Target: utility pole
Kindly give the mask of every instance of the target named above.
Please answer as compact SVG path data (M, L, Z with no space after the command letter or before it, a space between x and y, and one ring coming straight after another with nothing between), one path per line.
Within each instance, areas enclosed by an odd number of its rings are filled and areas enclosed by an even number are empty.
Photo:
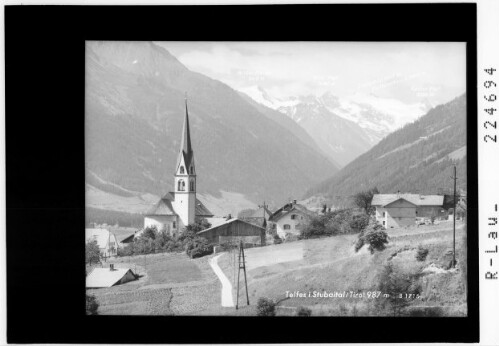
M239 294L239 290L240 274L241 268L244 272L244 276L246 292L247 301L247 305L249 305L249 297L247 285L246 269L245 264L245 260L244 249L242 240L241 239L239 246L239 265L237 283L237 290L236 307L236 311L238 308Z
M266 204L264 200L263 205L259 205L258 207L262 208L263 212L263 220L262 227L266 228L267 225L266 220L266 208L269 206L267 205Z
M258 207L263 209L263 216L265 220L265 213L266 209L268 206L264 200L263 205L258 205Z
M456 201L456 186L457 176L456 169L456 165L454 165L454 177L452 177L454 181L453 205L453 258L452 267L455 268L456 261L455 254L456 240L455 242L456 232Z

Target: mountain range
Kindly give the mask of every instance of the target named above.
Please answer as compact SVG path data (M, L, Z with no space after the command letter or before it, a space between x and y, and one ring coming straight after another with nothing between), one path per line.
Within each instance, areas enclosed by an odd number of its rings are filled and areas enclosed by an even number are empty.
M387 136L371 149L357 158L332 177L311 188L303 197L308 198L320 196L327 199L330 204L337 205L347 204L355 193L377 187L381 193L398 193L443 194L452 192L453 184L453 165L457 166L458 190L466 190L467 179L466 174L466 95L462 95L447 103L433 108L425 115Z
M300 125L313 139L322 152L339 165L344 166L368 150L382 139L395 130L425 114L433 105L428 99L408 99L404 102L391 98L358 93L347 97L338 97L329 92L319 96L313 95L296 96L285 99L275 97L262 87L257 85L240 90L258 103L286 115Z
M87 41L86 48L85 144L86 156L86 198L88 207L137 213L146 211L159 197L172 189L174 168L180 144L182 122L185 111L184 98L187 91L192 139L198 177L197 191L199 199L217 215L252 207L264 200L277 205L294 197L302 195L309 187L331 176L338 171L338 165L321 151L314 140L297 123L273 109L264 109L225 84L188 69L165 49L151 42L105 42Z

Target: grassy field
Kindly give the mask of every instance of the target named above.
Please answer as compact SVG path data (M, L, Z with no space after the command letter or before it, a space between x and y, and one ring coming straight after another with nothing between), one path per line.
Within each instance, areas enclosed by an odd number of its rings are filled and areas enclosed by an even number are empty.
M106 267L111 263L115 263L115 267L129 268L140 276L138 280L121 285L108 288L94 289L88 289L87 293L95 295L99 304L99 314L108 315L182 315L197 314L207 309L217 307L220 303L220 284L208 263L208 258L190 259L184 254L157 254L153 255L126 257L114 259L105 263Z
M115 263L115 267L129 268L140 276L138 280L110 288L86 290L97 297L100 314L139 315L223 315L256 316L256 302L261 296L278 300L277 315L284 316L294 315L299 306L310 307L314 316L363 316L390 315L392 310L383 308L380 304L384 298L369 298L360 295L377 290L388 262L400 274L407 277L418 274L417 283L421 288L421 297L410 302L404 312L417 311L424 315L430 313L449 316L466 316L466 236L463 224L459 223L456 237L457 243L457 269L447 270L452 257L452 223L448 222L442 224L388 230L390 242L385 250L372 255L364 248L356 253L353 246L358 235L345 235L286 243L258 248L246 249L248 286L250 306L246 306L246 295L241 275L241 287L239 299L239 310L221 307L221 285L208 262L213 255L198 259L190 259L184 254L161 254L116 258L103 264ZM236 276L235 266L237 259L234 253L226 253L219 258L219 264L232 283L235 298ZM428 249L427 259L420 262L415 259L419 244ZM347 296L314 297L307 294L315 292L342 293ZM305 297L289 296L299 291Z
M267 297L279 301L278 315L292 315L297 307L304 306L311 308L314 315L358 316L387 315L390 311L381 310L379 304L382 298L367 298L363 296L349 296L355 294L376 291L385 265L390 262L401 275L413 275L427 268L423 275L419 275L417 283L422 287L421 298L410 302L405 311L416 310L438 310L441 315L461 316L466 314L465 288L466 270L465 231L460 223L456 236L458 265L456 270L445 270L452 258L449 252L452 248L452 223L416 227L409 229L391 229L387 231L390 237L390 243L384 251L372 255L364 248L356 254L353 247L357 235L346 235L287 243L246 250L248 265L248 286L250 302L256 303L258 297ZM231 281L235 283L234 259L229 253L219 258L220 265ZM417 248L420 244L428 249L429 253L425 261L420 262L415 259ZM315 292L346 293L346 297L308 297ZM244 288L240 293L239 302L246 302ZM290 293L298 292L306 297L290 297ZM301 253L301 258L297 258L297 253Z

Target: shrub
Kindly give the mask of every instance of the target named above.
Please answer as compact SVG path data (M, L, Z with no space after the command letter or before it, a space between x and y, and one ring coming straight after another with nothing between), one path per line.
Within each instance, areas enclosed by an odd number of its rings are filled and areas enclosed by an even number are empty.
M369 245L368 249L372 255L376 251L383 251L388 243L388 234L384 231L382 226L376 223L372 222L367 229L360 233L357 241L355 245L355 252L359 251L364 245Z
M417 262L418 261L425 261L429 251L428 249L423 247L420 245L418 248L416 255Z
M324 214L312 217L309 220L300 231L300 238L302 239L315 238L323 236L330 236L338 234L346 234L361 231L366 228L369 223L369 215L356 213L351 209L342 209L340 210L330 211Z
M86 298L86 314L89 315L98 315L98 309L99 305L94 295L88 295L87 293Z
M155 239L158 232L157 228L155 226L152 226L145 228L140 236L140 238L150 239L154 240Z
M296 315L298 316L307 317L311 316L312 312L311 309L301 306L297 309Z
M99 248L96 240L92 240L94 241L90 241L86 242L85 253L85 259L88 264L96 263L100 262L100 250Z
M191 258L196 258L204 256L213 253L213 246L209 245L207 240L205 238L201 237L195 237L190 241L186 244L185 251L186 249L186 254Z
M418 295L421 291L421 287L419 283L419 273L409 274L401 272L395 268L390 260L383 268L378 283L378 290L389 295L388 298L377 300L376 303L389 310L391 310L394 316L401 315L402 309L408 306L415 297L409 298L400 297L400 294L411 294Z
M369 215L363 214L356 214L358 215L353 215L352 220L351 220L349 225L352 230L360 232L364 230L369 224L370 219Z
M257 304L257 316L275 316L275 308L276 304L273 300L266 298L262 297L258 299Z
M276 234L275 234L273 239L273 243L276 244L280 244L284 241Z

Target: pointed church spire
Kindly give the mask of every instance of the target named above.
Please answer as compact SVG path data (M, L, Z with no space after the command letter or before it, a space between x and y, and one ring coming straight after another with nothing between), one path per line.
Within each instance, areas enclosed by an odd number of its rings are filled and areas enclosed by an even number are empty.
M188 116L187 95L187 91L185 94L185 116L183 128L182 138L181 142L182 144L181 149L185 154L189 155L192 151L192 149L190 135L189 120Z

